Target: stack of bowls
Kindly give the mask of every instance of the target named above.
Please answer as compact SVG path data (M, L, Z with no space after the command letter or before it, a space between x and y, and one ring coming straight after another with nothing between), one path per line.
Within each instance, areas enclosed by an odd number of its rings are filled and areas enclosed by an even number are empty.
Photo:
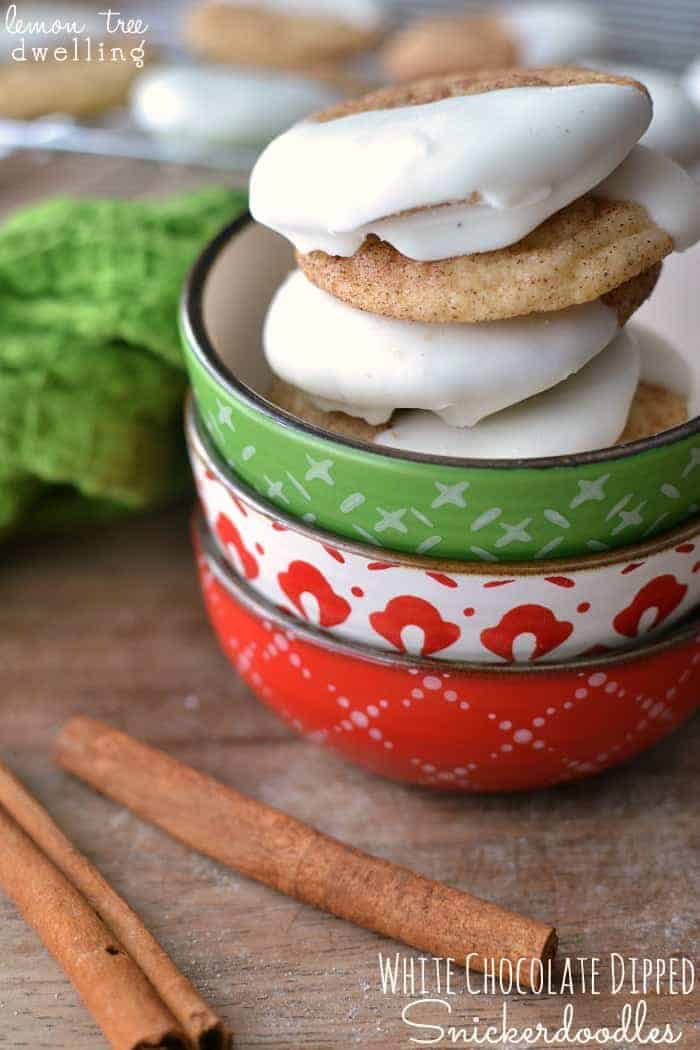
M700 417L650 439L591 453L528 461L456 460L388 450L344 438L304 423L265 400L270 378L262 351L261 328L272 294L292 265L291 248L283 239L245 217L222 232L197 260L183 298L182 329L194 395L187 412L187 438L204 514L195 521L195 542L207 609L226 653L255 693L297 729L376 772L409 782L470 791L526 789L572 780L615 765L651 745L689 716L700 699L700 450ZM675 319L661 289L654 300Z

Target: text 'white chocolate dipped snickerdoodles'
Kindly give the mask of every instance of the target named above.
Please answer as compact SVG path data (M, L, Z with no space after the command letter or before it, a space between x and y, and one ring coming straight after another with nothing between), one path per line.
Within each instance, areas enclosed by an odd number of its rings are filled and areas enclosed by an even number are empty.
M286 69L308 69L314 66L341 61L374 47L381 38L384 21L382 7L374 0L206 0L194 8L187 20L186 34L189 45L194 52L206 59L238 65Z
M431 76L519 66L537 66L566 63L604 49L607 41L607 34L598 15L589 5L564 0L546 2L499 5L483 13L431 16L415 20L389 38L382 51L383 64L389 79L404 81Z
M278 382L274 396L294 412L323 425L398 448L456 456L531 456L578 452L614 443L626 429L640 380L640 361L634 338L618 331L654 288L664 256L700 239L700 193L696 184L669 159L635 145L650 124L651 104L643 86L627 78L571 69L549 69L437 80L386 90L323 112L277 139L260 158L251 180L251 206L254 216L294 242L300 269L281 286L269 309L264 335L265 355Z

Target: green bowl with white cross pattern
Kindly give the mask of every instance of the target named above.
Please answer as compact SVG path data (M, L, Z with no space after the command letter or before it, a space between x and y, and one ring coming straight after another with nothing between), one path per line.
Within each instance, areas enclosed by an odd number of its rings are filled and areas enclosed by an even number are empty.
M183 294L180 319L187 364L199 413L218 453L235 474L286 513L340 535L398 551L469 561L513 561L578 556L633 544L660 534L692 518L700 508L700 416L651 438L583 454L524 460L458 459L392 450L346 438L312 425L277 407L266 396L272 379L263 354L261 333L266 310L274 291L293 265L292 250L285 240L244 216L223 230L204 250L191 272ZM700 298L692 290L700 277L700 251L671 258L655 294L638 315L649 330L671 342L686 358L691 384L700 388L688 351L700 329Z

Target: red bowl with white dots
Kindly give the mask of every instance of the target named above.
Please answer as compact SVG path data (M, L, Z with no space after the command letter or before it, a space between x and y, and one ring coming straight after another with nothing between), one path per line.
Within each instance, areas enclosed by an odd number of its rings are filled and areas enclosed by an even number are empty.
M700 620L684 624L662 640L632 651L598 656L559 665L510 665L495 667L396 655L338 640L296 620L255 594L223 560L202 517L196 518L194 533L201 583L208 614L226 655L254 693L296 730L371 771L395 780L453 790L484 792L534 789L575 780L617 765L651 746L683 722L700 703Z
M186 429L191 462L204 512L224 559L263 598L340 639L382 649L445 660L468 660L493 664L566 661L599 652L632 647L662 633L700 606L700 518L645 544L573 559L507 564L464 563L410 555L347 539L292 517L257 494L222 463L189 404Z

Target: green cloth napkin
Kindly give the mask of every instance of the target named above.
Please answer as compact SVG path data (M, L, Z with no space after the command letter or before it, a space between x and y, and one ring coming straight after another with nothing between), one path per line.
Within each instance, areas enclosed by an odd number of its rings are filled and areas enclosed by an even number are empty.
M185 491L189 483L181 426L181 404L186 382L177 329L177 304L184 276L202 246L224 223L243 211L247 200L242 192L211 188L159 202L54 200L17 212L0 229L0 534L21 527L47 527L84 520L99 520L161 503Z

